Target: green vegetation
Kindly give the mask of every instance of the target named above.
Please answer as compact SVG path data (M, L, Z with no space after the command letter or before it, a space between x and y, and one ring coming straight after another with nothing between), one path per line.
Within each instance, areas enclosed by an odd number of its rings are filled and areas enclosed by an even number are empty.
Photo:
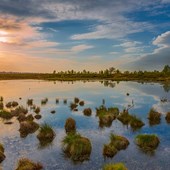
M26 158L23 158L19 160L16 170L39 170L43 169L43 166L39 163L35 163L32 161Z
M154 81L152 82L159 81L163 81L167 82L170 81L170 73L169 68L170 68L167 64L163 69L162 71L156 71L158 70L150 71L140 71L142 70L132 72L128 71L125 71L123 72L119 70L112 67L108 69L99 71L100 72L92 72L84 70L80 72L80 71L77 72L73 70L70 70L63 72L64 71L52 73L4 73L6 72L0 73L0 80L7 79L34 79L53 80L87 80L102 79L106 79L118 81Z
M5 151L4 147L0 142L0 163L7 157L4 155L4 151Z
M48 144L52 142L55 137L55 133L51 126L45 123L46 124L41 125L40 128L39 132L37 136L38 140L39 139L41 146L47 145Z
M117 119L123 123L125 125L130 125L133 130L135 130L140 129L143 125L144 127L144 123L138 118L134 115L130 115L127 110L125 110L121 113L120 114L117 118Z
M156 110L152 108L149 112L148 117L150 126L151 125L152 127L152 125L156 125L160 123L161 119L161 113L157 112Z
M112 157L116 154L117 154L118 151L123 150L124 150L128 147L129 143L129 142L125 137L112 134L110 136L110 142L109 144L105 144L103 148L103 155L108 157Z
M111 108L113 107L109 108L106 108L106 107L102 105L103 106L101 106L98 108L96 108L96 116L99 117L99 126L102 127L110 127L112 125L112 121L117 117L119 113L119 109L117 108Z
M81 136L80 134L74 133L69 133L63 140L63 150L66 155L67 156L73 160L74 161L81 161L88 160L90 156L92 148L91 143L89 139Z
M160 142L158 137L156 135L152 134L151 135L147 134L139 134L141 135L137 135L135 139L136 144L145 152L147 152L154 151L158 146Z
M66 133L75 133L76 131L76 121L72 118L68 118L65 123L65 129Z
M92 112L91 108L85 108L83 111L84 115L89 116L91 116Z
M165 120L166 118L167 123L170 123L170 112L167 112L166 115Z
M113 164L108 164L104 165L103 170L128 170L123 163L117 163L115 164L111 163Z

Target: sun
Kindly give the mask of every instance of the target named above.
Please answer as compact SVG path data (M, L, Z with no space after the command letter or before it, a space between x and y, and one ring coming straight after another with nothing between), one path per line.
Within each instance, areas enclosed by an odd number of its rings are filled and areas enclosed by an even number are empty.
M5 31L0 30L0 42L4 42L2 43L8 42L8 37L6 36L9 34Z

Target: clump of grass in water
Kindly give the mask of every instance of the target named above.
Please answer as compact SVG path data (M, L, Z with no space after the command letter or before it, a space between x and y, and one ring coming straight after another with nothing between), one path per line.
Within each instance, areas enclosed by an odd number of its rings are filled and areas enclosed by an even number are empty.
M60 103L59 102L59 99L56 99L56 104Z
M85 102L84 101L80 101L79 104L80 106L84 106Z
M33 117L38 120L42 118L43 117L39 114L37 114Z
M71 133L67 135L63 140L63 149L65 154L74 161L81 161L88 160L90 156L92 148L91 143L89 139L81 136L80 134L75 133Z
M84 115L89 116L91 116L92 112L91 108L85 108L83 111Z
M18 106L18 102L14 101L10 102L9 101L6 105L7 108L15 107Z
M2 101L4 100L2 96L0 96L0 102L4 102Z
M152 125L156 125L160 123L161 119L161 113L157 112L156 110L152 108L149 112L148 117L150 126L151 125L152 127Z
M76 131L76 121L72 118L68 118L65 123L65 129L66 133L75 133Z
M48 101L48 98L43 99L41 101L41 105L46 105Z
M26 158L23 158L18 161L17 169L15 170L39 170L43 169L43 167L41 163L36 163Z
M34 110L35 113L38 114L40 113L40 107L36 107Z
M128 147L129 143L129 142L125 137L112 134L110 136L110 142L109 144L105 144L103 148L103 155L108 157L112 157L120 150L124 150Z
M65 104L67 104L67 99L64 99L63 102Z
M18 107L14 110L10 112L15 116L19 116L19 114L24 113L22 114L27 114L28 113L28 109L23 107L24 106L20 106Z
M133 130L136 130L140 128L145 125L141 120L134 115L131 115L130 121L130 125Z
M153 134L140 134L138 135L137 135L135 139L135 143L145 152L151 152L155 150L158 146L160 142L159 137L158 139L157 135Z
M110 127L112 124L113 120L115 120L119 113L119 112L118 108L111 108L113 107L109 108L106 108L106 107L102 105L103 106L101 106L98 108L96 108L96 116L99 117L99 126L101 127L105 126L106 127Z
M42 146L47 145L52 142L55 137L56 134L55 133L51 126L45 123L46 124L41 125L40 128L39 132L37 136L38 140L39 139L41 147Z
M4 105L3 102L0 102L0 110L3 110L4 109Z
M0 164L6 157L4 153L5 150L3 145L0 143Z
M166 115L165 120L166 118L167 123L170 123L170 112L167 112Z
M28 99L27 101L27 105L30 106L34 105L33 104L33 99Z
M77 109L77 106L79 106L75 103L70 103L70 109L73 110Z
M10 111L3 109L5 110L0 110L0 117L7 120L11 119L13 116L13 115Z
M74 99L74 103L78 104L80 100L79 98L75 97Z
M104 165L102 170L128 170L123 163L117 163L115 164L111 163L113 164L108 164Z
M20 127L19 132L20 130L20 136L24 138L25 137L29 134L36 132L38 130L39 126L36 122L32 121L24 121L20 122Z

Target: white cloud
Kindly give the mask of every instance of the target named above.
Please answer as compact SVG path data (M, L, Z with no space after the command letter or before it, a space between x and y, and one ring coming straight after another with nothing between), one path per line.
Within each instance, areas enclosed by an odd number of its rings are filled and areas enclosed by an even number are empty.
M71 51L77 53L82 52L89 49L94 48L94 46L83 44L75 46L74 45L71 49Z

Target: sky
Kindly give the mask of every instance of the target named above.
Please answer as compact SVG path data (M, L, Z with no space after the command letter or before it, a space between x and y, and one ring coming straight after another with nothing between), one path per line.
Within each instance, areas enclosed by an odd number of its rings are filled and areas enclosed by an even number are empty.
M85 70L96 71L103 70L110 67L114 67L121 70L162 70L165 64L170 64L170 0L108 0L21 0L0 0L0 71L33 72L46 72L73 70Z

